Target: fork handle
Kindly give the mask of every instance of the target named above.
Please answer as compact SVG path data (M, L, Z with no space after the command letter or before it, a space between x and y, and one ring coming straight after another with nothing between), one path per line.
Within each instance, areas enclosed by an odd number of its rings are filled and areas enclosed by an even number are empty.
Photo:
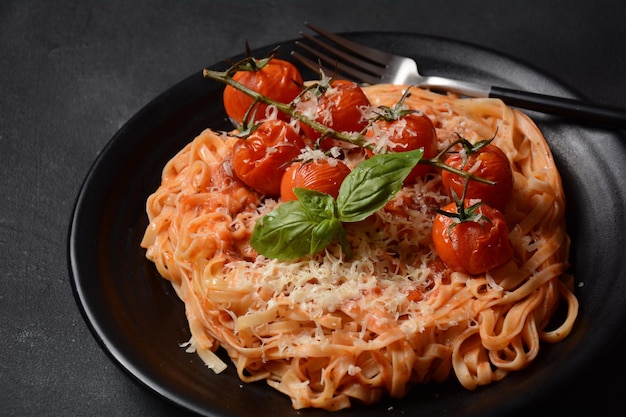
M497 98L509 105L550 114L571 118L580 121L604 127L626 129L626 110L618 108L595 104L574 99L564 98L493 86L489 92L489 98Z

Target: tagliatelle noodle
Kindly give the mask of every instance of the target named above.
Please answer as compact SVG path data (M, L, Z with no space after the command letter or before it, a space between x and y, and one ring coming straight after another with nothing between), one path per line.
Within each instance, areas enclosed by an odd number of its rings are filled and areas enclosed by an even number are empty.
M561 181L550 150L540 131L528 117L495 99L462 99L413 88L405 104L428 115L435 125L441 150L460 135L474 142L496 136L493 142L505 152L514 168L514 196L504 211L515 253L512 261L479 277L449 271L433 252L430 234L434 210L448 203L438 172L410 187L404 187L386 207L365 221L345 226L355 257L348 261L342 258L340 247L332 245L320 254L292 261L275 261L257 255L248 242L257 219L281 202L262 198L235 179L229 157L236 139L205 130L168 162L163 171L161 185L147 200L149 223L142 244L161 275L170 281L184 303L191 334L188 350L197 352L217 373L227 366L215 353L220 346L227 352L243 382L263 381L291 398L294 409L312 407L334 410L350 407L354 400L371 405L384 395L402 398L414 384L445 381L452 375L467 389L489 384L529 365L540 351L540 343L556 343L569 335L579 309L568 267L569 240L565 225L565 202ZM394 106L406 86L376 85L363 88L373 105ZM559 304L565 312L557 325L553 321Z

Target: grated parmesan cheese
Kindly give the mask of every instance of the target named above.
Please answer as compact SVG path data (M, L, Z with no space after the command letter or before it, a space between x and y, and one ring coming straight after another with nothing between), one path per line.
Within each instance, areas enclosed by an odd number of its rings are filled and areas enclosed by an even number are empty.
M332 246L323 252L313 256L293 261L279 261L258 256L253 262L236 261L225 264L225 272L229 277L231 288L254 286L253 294L273 294L266 302L260 295L255 302L257 309L247 314L266 312L273 314L272 310L283 300L288 305L297 306L312 318L318 318L349 303L355 303L361 311L383 311L388 320L395 322L403 315L405 320L403 329L407 332L424 329L426 319L432 312L432 308L426 302L410 301L408 296L412 290L425 291L436 274L429 266L435 256L428 247L432 224L432 206L438 206L447 202L447 198L437 191L440 179L417 180L413 187L404 187L387 206L366 221L346 226L349 240L354 249L355 258L348 260L344 259L339 246ZM275 202L266 202L259 210L259 215L273 208ZM316 157L316 151L308 150L306 156ZM406 214L400 217L397 211L401 211ZM423 202L432 201L431 205Z

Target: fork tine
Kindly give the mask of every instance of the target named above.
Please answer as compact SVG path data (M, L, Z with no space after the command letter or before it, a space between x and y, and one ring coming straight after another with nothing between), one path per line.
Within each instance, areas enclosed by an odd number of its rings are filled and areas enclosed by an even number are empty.
M294 58L301 62L304 65L315 72L321 75L322 73L327 74L335 74L337 70L332 70L322 65L321 62L317 62L317 63L310 59L302 55L295 51L292 51L291 54Z
M317 38L301 32L300 34L306 39L315 44L325 49L331 53L354 66L362 68L364 70L380 77L384 72L385 68L365 61L360 58L356 58L355 56L342 51L324 42ZM308 52L322 56L321 52L316 52L305 44L295 42L300 46L307 50ZM340 61L336 59L332 61Z
M320 60L325 62L333 67L335 69L329 71L328 69L323 67L320 62L316 65L313 61L295 51L292 51L292 56L297 59L305 65L316 72L324 71L326 73L341 73L349 75L353 79L363 82L373 84L380 82L380 77L364 72L358 70L352 67L346 65L338 61L321 52L314 50L307 45L299 42L295 42L298 46L315 56Z
M392 54L360 44L354 42L327 31L308 22L303 23L309 28L321 36L330 40L359 56L384 66L395 57Z

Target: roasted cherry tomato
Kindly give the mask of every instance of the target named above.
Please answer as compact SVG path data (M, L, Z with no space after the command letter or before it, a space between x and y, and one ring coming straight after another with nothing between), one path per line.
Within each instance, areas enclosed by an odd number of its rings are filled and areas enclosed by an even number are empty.
M436 156L438 152L436 131L432 122L427 115L415 112L409 112L403 114L397 118L386 119L384 118L376 121L374 126L368 129L367 136L378 136L390 142L389 147L392 151L399 152L408 151L423 148L424 152L423 158L432 158ZM423 164L418 164L411 172L405 180L405 184L413 183L417 177L425 175L431 171L431 167Z
M245 70L237 71L233 76L234 80L267 97L282 103L290 103L302 90L303 79L297 68L288 61L273 58L265 64L254 70ZM238 124L242 124L244 116L253 103L253 99L244 93L230 86L226 86L223 95L223 102L227 115ZM250 117L249 121L266 119L267 104L258 103L253 111L255 117ZM289 116L279 113L278 117L284 120L288 120Z
M445 159L445 164L470 173L481 178L494 181L495 185L472 180L468 182L465 198L470 199L479 199L497 209L504 210L511 197L513 189L513 174L509 160L505 153L497 146L487 142L480 142L475 146L465 143L461 152L451 154ZM453 197L453 190L460 199L463 193L467 180L459 175L448 171L442 170L442 182L449 196Z
M307 99L305 97L299 108L303 113L308 114L318 122L337 131L344 132L360 132L367 126L368 122L363 116L363 111L370 106L370 102L361 88L356 83L345 80L334 80L328 89L323 92L317 99L316 106L313 110L306 107L315 102L315 98ZM320 145L324 149L328 149L334 146L347 146L345 142L340 141L329 138L324 138ZM320 139L320 133L305 125L301 125L306 137L315 140Z
M330 159L302 162L297 162L291 165L282 177L281 186L281 200L286 201L298 199L293 191L294 188L304 188L323 192L330 195L334 198L337 197L341 184L347 175L351 172L349 167L344 163L336 159Z
M465 200L465 209L461 219L449 216L459 215L457 203L450 203L441 210L447 214L438 213L433 220L432 236L434 248L441 260L452 270L475 275L484 273L509 261L513 254L513 248L508 236L508 229L505 219L500 211L485 204L477 204L469 207L469 201Z
M281 179L284 173L293 160L295 160L305 146L304 141L292 126L282 120L274 119L263 122L248 138L239 141L234 147L232 161L235 174L244 183L255 190L267 196L279 196Z

